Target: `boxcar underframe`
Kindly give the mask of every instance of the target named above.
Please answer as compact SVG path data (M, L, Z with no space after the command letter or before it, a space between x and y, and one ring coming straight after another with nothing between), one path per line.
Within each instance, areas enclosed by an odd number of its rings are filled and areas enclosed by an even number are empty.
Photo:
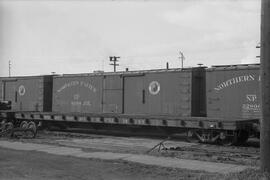
M259 119L237 119L229 121L221 118L197 117L187 117L165 116L137 115L101 113L63 113L41 112L27 112L5 111L0 111L0 118L6 122L12 122L15 127L25 126L27 123L33 126L33 121L36 126L43 123L50 122L65 124L72 123L85 123L95 125L95 124L106 125L122 125L123 127L136 126L141 128L146 127L153 127L166 129L169 135L181 133L186 133L187 140L192 142L197 141L211 143L228 143L245 142L251 134L253 134L254 124L258 123Z

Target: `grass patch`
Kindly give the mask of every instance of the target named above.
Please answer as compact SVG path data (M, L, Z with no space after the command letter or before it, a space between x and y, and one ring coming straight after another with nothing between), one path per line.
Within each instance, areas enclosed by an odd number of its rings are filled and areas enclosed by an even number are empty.
M263 172L259 171L261 170L251 169L247 169L243 171L238 173L232 173L224 175L218 175L217 177L211 178L212 180L216 179L223 180L269 180L270 178L270 174Z

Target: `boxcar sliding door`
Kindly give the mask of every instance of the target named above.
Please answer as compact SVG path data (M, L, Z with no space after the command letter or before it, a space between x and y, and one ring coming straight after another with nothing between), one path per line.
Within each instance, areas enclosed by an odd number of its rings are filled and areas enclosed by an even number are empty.
M147 112L146 99L146 90L144 87L144 76L128 76L124 77L124 113L127 114L144 114Z

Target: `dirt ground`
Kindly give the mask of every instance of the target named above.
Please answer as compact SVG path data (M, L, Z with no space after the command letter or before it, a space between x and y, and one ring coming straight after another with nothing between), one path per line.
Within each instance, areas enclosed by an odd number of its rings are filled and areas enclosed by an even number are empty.
M200 171L145 165L137 163L120 160L105 160L89 159L67 156L60 156L34 151L22 151L0 148L0 180L46 180L50 179L57 180L69 180L73 179L86 180L165 180L214 180L218 179L225 180L265 180L270 179L270 177L254 169L248 169L242 172L222 175ZM40 133L36 139L5 139L9 141L29 142L32 143L57 145L62 146L80 148L87 152L99 152L103 151L128 153L137 154L144 154L150 149L158 143L160 139L139 138L129 137L98 136L92 135L87 137L59 136L54 134ZM238 164L246 164L256 166L259 160L257 156L258 152L258 148L248 147L225 147L204 145L175 141L170 141L166 142L166 147L174 146L181 147L182 151L157 152L156 150L149 154L156 156L171 156L176 158L193 159L197 159L205 161L226 162ZM190 148L205 149L209 150L213 149L219 153L225 150L226 154L219 154L226 160L216 160L215 156L212 151L206 153L194 151ZM237 153L232 153L232 150L237 150ZM241 154L243 152L252 154Z
M259 148L257 147L247 145L246 147L232 146L211 145L207 144L193 143L189 143L184 141L174 140L169 140L164 142L165 148L176 148L177 150L162 151L158 152L158 147L149 153L149 151L164 139L157 139L138 137L120 137L104 135L90 135L87 137L70 136L62 135L59 136L54 134L55 133L40 132L35 139L20 139L24 142L29 142L45 144L50 144L70 147L81 148L87 152L97 151L101 151L121 153L144 154L149 154L154 156L175 157L173 158L199 160L213 162L226 163L244 165L255 166L259 166Z
M0 179L11 180L46 180L50 179L57 180L99 180L160 180L168 179L166 180L183 179L200 179L204 180L209 179L215 179L219 176L212 173L208 173L197 171L191 171L169 168L165 168L153 166L149 166L135 163L130 163L122 161L107 161L88 159L84 159L64 156L60 156L30 151L19 151L1 148L0 149Z

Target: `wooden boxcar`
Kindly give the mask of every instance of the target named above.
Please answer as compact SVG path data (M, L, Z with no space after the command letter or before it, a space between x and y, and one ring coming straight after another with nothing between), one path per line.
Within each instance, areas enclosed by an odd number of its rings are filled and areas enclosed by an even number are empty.
M206 86L207 108L207 117L219 117L224 118L229 120L239 118L259 118L261 113L260 102L260 87L259 89L260 79L259 64L251 64L247 65L233 65L223 66L214 66L206 70Z
M185 117L198 116L205 116L205 96L203 92L205 91L204 70L203 68L191 68L189 69L184 69L145 71L114 73L82 74L57 76L53 77L53 112L60 112L64 113L68 112L89 113L115 113L126 114L149 115L172 115Z

